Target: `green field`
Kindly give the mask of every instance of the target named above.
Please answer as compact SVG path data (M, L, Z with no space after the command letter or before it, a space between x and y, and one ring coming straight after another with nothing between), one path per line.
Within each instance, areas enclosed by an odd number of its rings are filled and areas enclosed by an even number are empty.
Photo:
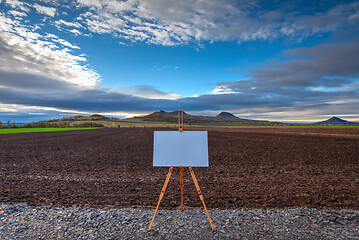
M231 126L228 128L359 128L359 126Z
M85 128L74 128L68 127L70 128L14 128L4 129L0 129L0 134L15 133L19 133L38 132L46 132L61 131L80 130L97 129L99 128L93 128L89 127Z

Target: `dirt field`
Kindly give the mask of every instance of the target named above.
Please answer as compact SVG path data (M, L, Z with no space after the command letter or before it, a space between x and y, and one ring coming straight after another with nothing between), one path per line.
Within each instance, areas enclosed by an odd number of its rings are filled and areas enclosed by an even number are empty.
M322 129L213 129L209 131L210 168L193 168L203 193L207 207L223 209L234 208L263 208L301 206L321 208L336 208L359 209L359 128ZM169 168L152 168L153 128L119 128L61 132L10 134L0 135L0 202L13 203L26 203L32 205L80 206L104 208L121 207L154 207L156 203ZM175 168L160 208L176 208L180 205L179 169ZM189 171L185 168L184 177L184 203L187 208L200 207L201 203L196 192Z

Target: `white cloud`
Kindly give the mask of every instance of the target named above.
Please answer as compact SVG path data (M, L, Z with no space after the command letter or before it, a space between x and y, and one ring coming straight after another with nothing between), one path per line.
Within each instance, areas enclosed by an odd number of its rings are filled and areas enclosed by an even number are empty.
M36 3L33 6L36 10L38 13L44 14L49 16L54 17L56 12L56 8L48 7L43 6Z
M82 35L82 34L79 30L75 29L70 29L72 30L67 30L70 32L74 34L75 35Z
M229 94L236 93L236 91L232 91L234 90L229 87L224 85L219 85L215 87L211 92L211 94Z
M174 100L179 99L182 97L180 95L167 93L161 91L152 86L146 85L139 85L135 86L129 87L123 89L121 92L125 94L143 98L152 99L163 99Z
M80 23L76 22L67 22L61 19L57 21L54 21L54 24L57 26L65 25L65 26L69 27L82 28L82 25Z
M16 9L17 11L21 10L22 11L29 12L30 10L29 8L24 5L29 5L18 0L5 0L5 3L6 5ZM0 2L1 4L1 0Z
M47 4L51 4L57 6L61 4L61 1L60 1L56 0L36 0ZM66 1L62 1L62 2L65 2L66 4Z
M35 32L31 31L30 32L27 28L23 27L18 26L20 27L15 27L14 29L19 36L20 34L20 36L25 38L30 42L32 42L38 39L41 35Z
M27 16L27 13L26 12L22 12L14 10L12 10L8 12L10 13L10 14L14 16L17 16L22 17Z
M53 34L48 34L43 36L20 24L19 21L9 19L0 13L0 70L17 73L25 72L31 74L50 77L59 80L74 83L82 87L94 86L99 80L100 76L94 71L85 65L87 59L82 55L73 55L67 47L79 49L79 47L59 38ZM55 43L61 44L59 47Z
M0 29L2 29L4 31L10 31L13 26L14 24L15 26L15 21L14 21L9 18L7 18L1 14L0 15Z
M101 1L97 0L77 0L77 2L79 5L88 7L93 8L102 8L102 4Z
M67 41L63 39L53 39L53 41L57 42L63 45L64 46L69 47L75 49L79 49L81 48L77 46L72 44Z
M15 106L8 104L1 104L0 102L0 112L18 112L18 110L13 107Z
M5 0L5 3L9 5L13 8L15 8L23 5L23 3L21 1L17 0Z

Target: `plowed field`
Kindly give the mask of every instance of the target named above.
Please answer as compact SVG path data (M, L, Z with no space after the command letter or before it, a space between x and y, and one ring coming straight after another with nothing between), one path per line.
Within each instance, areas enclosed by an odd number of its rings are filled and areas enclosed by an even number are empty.
M233 208L263 208L302 207L359 209L359 128L323 129L233 129L211 128L209 132L209 168L193 168L205 199L208 208L228 209ZM77 206L103 208L124 207L154 207L157 203L160 192L168 171L165 167L152 167L153 131L166 129L140 128L121 128L58 132L11 134L0 135L0 202L39 205ZM179 169L175 167L160 208L175 209L180 203ZM188 169L184 170L184 203L186 208L202 207L197 194Z

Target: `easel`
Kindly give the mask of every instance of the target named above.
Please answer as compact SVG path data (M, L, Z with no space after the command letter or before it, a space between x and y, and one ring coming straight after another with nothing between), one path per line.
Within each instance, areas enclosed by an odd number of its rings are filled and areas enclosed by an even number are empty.
M208 218L211 226L212 230L214 230L214 228L205 204L204 199L197 181L192 168L190 165L189 168L188 166L190 172L199 196L202 202ZM148 230L151 230L152 225L157 212L161 201L164 195L167 186L171 175L173 170L173 166L171 166L168 173L164 184L162 189L156 209L150 225ZM180 179L181 199L181 208L183 212L183 166L179 166L180 170ZM183 132L183 110L179 110L178 112L178 116L179 132Z

